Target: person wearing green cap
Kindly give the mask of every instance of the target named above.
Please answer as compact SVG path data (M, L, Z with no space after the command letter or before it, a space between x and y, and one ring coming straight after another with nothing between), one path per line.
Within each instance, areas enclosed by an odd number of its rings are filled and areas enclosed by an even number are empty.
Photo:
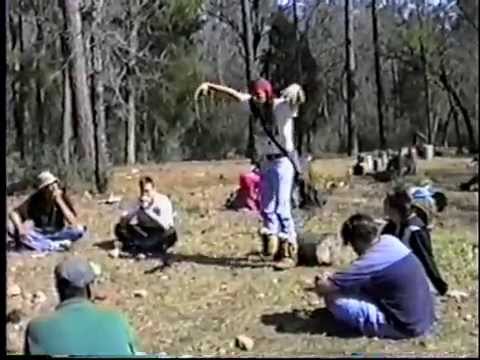
M88 262L81 259L72 257L61 262L55 268L55 276L56 288L60 299L60 303L52 314L44 315L32 320L28 325L25 334L24 351L25 355L48 355L53 356L57 355L94 356L115 356L134 355L139 353L135 334L125 318L115 311L101 309L91 302L92 296L91 286L96 276L94 271Z

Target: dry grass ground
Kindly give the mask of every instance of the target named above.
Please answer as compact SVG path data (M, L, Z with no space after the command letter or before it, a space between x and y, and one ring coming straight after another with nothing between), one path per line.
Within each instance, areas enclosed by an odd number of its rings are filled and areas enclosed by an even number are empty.
M89 238L75 247L74 251L101 266L102 276L95 289L107 296L98 304L115 308L125 313L137 331L143 349L148 352L164 352L174 355L188 354L195 355L253 354L260 355L313 355L326 356L364 353L397 356L403 355L478 356L478 193L457 193L455 185L468 177L467 159L436 159L419 165L420 172L433 179L446 190L450 200L449 208L435 220L434 248L440 268L451 287L468 293L468 297L459 301L448 297L441 302L441 323L439 335L429 339L394 342L361 338L347 339L327 337L321 332L321 319L312 317L324 304L304 289L316 273L333 269L299 267L287 272L278 273L245 256L259 248L256 232L258 220L245 214L222 211L222 206L227 196L236 186L238 174L249 166L246 162L174 163L141 167L116 169L112 187L115 194L132 200L136 197L138 176L147 173L153 175L160 189L171 196L180 214L181 241L176 248L177 261L166 271L144 274L156 264L155 260L111 259L106 249L112 239L112 228L126 202L117 206L99 205L96 200L79 194L75 198L82 219L91 232ZM8 254L8 280L21 286L22 294L7 299L7 309L20 308L26 313L26 319L52 309L56 302L52 279L53 266L65 255L56 254L40 258ZM381 215L381 201L387 186L370 180L354 178L349 187L337 190L330 196L328 205L306 224L307 229L318 231L332 231L353 211L366 211L377 216ZM348 159L316 160L314 167L319 180L344 176L350 163ZM246 354L234 346L234 338L243 333L256 341L253 350ZM25 324L8 328L10 346L19 350ZM45 302L35 305L31 298L38 290L48 295ZM145 298L133 297L134 290L146 289L148 293ZM352 258L351 252L345 251L343 264ZM10 198L9 205L21 199Z

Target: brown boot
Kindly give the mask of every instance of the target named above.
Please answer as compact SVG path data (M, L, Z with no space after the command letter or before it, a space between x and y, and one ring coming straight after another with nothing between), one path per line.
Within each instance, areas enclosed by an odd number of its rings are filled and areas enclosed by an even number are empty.
M298 257L298 246L292 244L285 240L283 240L280 245L281 251L280 255L280 259L273 265L276 270L286 270L294 267L297 265Z
M268 258L272 257L273 256L277 253L278 247L278 237L275 235L263 234L261 235L262 243L262 256Z

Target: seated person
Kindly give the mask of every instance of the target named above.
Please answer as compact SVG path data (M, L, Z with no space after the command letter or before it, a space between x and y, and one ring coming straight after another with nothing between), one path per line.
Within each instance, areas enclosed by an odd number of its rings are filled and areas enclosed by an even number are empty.
M345 245L351 245L358 257L348 270L316 277L315 282L315 290L317 294L324 297L327 308L339 322L364 336L397 339L409 338L424 335L430 330L434 322L434 307L426 276L421 264L415 255L398 239L390 235L378 235L378 227L369 215L357 214L350 217L342 226L340 234Z
M65 189L60 187L59 180L47 170L38 175L37 182L37 191L9 213L8 235L14 240L16 247L20 249L25 248L37 251L62 251L69 247L72 241L80 239L85 233L85 227L80 225L77 218L77 214L70 199L67 195Z
M169 248L173 246L177 240L177 235L174 225L173 207L171 202L167 196L156 192L154 182L150 177L146 176L141 178L139 182L140 192L140 197L138 201L138 205L123 215L115 228L115 235L122 244L125 251L144 251L159 252L164 255Z
M52 314L44 315L32 320L28 325L25 334L24 351L25 355L73 356L114 356L133 355L137 353L135 337L129 325L122 315L116 312L100 309L91 302L92 296L91 285L95 278L95 274L89 263L77 258L70 258L58 264L55 269L55 284L60 299L60 303Z
M240 174L239 184L239 188L231 197L227 202L226 207L233 210L238 210L245 209L253 211L259 213L259 206L260 202L259 198L260 176L259 169L255 166L251 171L244 173Z
M433 286L440 295L444 295L448 290L448 285L443 279L437 267L432 248L430 232L428 226L428 217L423 216L423 220L418 214L422 213L415 209L421 210L422 207L413 203L413 199L407 191L400 189L388 195L384 201L384 212L386 216L390 221L389 226L382 230L382 234L389 234L398 237L405 245L409 247L421 262L430 281Z

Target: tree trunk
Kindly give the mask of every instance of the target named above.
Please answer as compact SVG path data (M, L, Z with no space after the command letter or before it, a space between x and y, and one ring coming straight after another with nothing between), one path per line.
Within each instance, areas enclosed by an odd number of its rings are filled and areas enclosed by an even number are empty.
M400 108L399 93L399 89L398 70L395 58L393 59L391 63L392 80L393 92L393 114L392 125L396 133L398 126L397 128L397 123L400 117Z
M93 178L95 170L95 154L94 131L91 103L89 93L86 70L86 64L82 31L82 22L80 12L80 0L59 0L62 6L69 35L68 41L69 53L71 60L69 68L71 75L73 96L75 105L75 114L78 126L78 141L79 157L88 173L87 176Z
M62 140L63 160L65 165L68 166L71 164L70 153L70 141L72 137L73 133L72 126L73 126L72 117L72 103L71 86L69 73L67 67L63 71L63 98L62 121L63 127L62 136Z
M97 35L100 33L99 25L102 20L100 9L103 7L103 0L96 0L92 2L92 13L93 17L91 45L92 63L93 74L92 81L92 100L94 116L95 134L95 152L96 156L95 167L95 177L97 190L101 193L106 192L108 187L108 178L109 162L107 150L106 125L104 94L104 83L103 78L104 74L103 59L102 53Z
M24 108L26 105L24 100L23 87L20 80L16 80L12 82L12 96L14 100L14 108L13 112L16 136L16 142L21 161L25 160L26 151L25 144L25 121L29 120L24 117L25 113ZM17 18L17 25L14 21L13 16L10 19L9 25L12 38L12 52L16 53L14 49L18 49L18 56L14 56L14 71L15 75L21 74L23 71L22 65L19 59L24 50L23 37L23 18L19 10Z
M126 162L129 166L135 164L136 160L136 102L136 93L134 81L136 61L136 53L138 49L138 29L139 25L133 17L132 7L132 3L129 1L128 10L128 16L127 18L130 23L129 48L130 53L128 62L126 75L127 77L126 100L127 104L127 132L126 155Z
M440 124L440 117L436 115L434 115L434 120L432 130L432 140L431 144L436 144L436 142L438 131Z
M439 80L442 85L460 111L466 127L469 138L469 143L470 151L477 151L477 144L471 118L466 107L464 105L457 91L449 81L446 72L445 68L441 65L441 72L439 78Z
M461 150L463 145L463 140L461 134L460 127L458 119L458 113L456 108L453 102L452 97L451 95L448 95L451 112L454 120L455 130L457 141L457 151L459 154Z
M36 154L38 160L43 159L44 151L46 143L45 114L44 108L45 96L45 91L43 88L42 74L38 73L42 71L39 67L39 62L38 58L42 58L45 53L45 47L43 22L40 18L41 15L35 11L35 18L36 36L35 43L36 55L33 67L33 71L37 74L36 80L34 82L36 111L35 112L35 121L37 125L36 138L38 146L34 154ZM33 6L34 10L35 6Z
M432 125L431 121L430 98L430 93L428 77L428 70L427 66L428 62L424 46L423 41L420 41L420 57L422 65L423 77L425 102L425 113L427 124L427 140L429 144L432 144L433 139L432 138Z
M241 0L242 22L242 30L243 32L242 37L245 54L245 71L247 86L257 75L254 69L254 59L253 38L250 3L249 0ZM254 118L250 113L248 128L248 138L246 156L252 159L256 159L256 152L254 128Z
M379 46L378 23L376 11L376 0L373 0L371 5L372 7L372 15L373 37L375 68L376 87L377 93L377 113L379 129L379 136L380 148L386 150L386 140L384 126L383 101L383 87L381 75L381 70L380 53Z
M355 115L353 111L353 104L355 93L355 84L354 80L355 66L355 57L353 43L353 21L352 0L346 0L344 8L345 16L345 51L346 63L345 67L346 75L346 87L347 91L346 112L346 117L348 129L348 154L351 156L357 156L358 152L358 138L356 126Z
M454 110L450 105L450 108L445 122L444 125L442 133L443 136L441 141L441 145L445 147L449 146L448 145L448 133L450 122Z

